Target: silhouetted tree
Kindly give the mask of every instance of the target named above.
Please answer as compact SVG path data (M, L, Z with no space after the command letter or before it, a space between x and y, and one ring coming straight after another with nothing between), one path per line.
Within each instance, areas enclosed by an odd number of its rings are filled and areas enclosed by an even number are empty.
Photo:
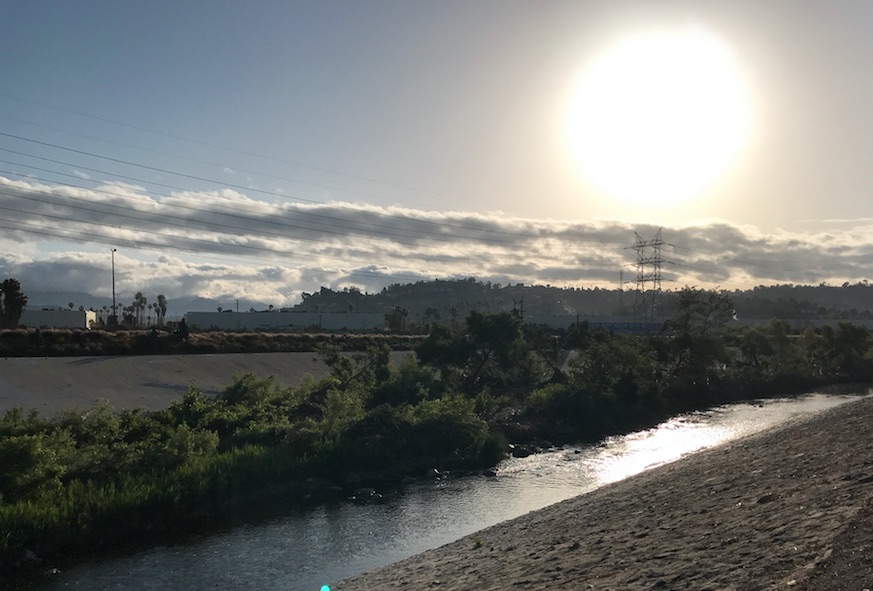
M734 305L726 294L713 291L700 290L686 286L679 294L676 316L667 323L667 327L672 333L671 345L674 365L672 373L675 377L683 374L693 383L703 380L720 364L726 362L729 355L723 335L728 325L735 317Z
M159 326L163 326L166 314L167 308L167 298L162 294L157 295L157 323Z
M27 297L22 293L19 281L15 279L9 278L4 280L0 286L0 294L2 294L2 300L0 300L0 328L17 328L21 316L27 304Z

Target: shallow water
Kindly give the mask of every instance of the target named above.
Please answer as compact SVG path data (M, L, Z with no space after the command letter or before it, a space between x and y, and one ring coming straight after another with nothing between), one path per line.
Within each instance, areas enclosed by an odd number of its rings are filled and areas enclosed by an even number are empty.
M414 485L384 503L375 505L342 504L317 508L235 528L181 544L157 547L124 557L79 566L57 575L38 588L44 590L78 589L98 591L133 590L201 590L226 589L269 591L317 591L327 583L335 591L341 591L339 580L453 541L483 528L569 498L714 445L768 429L791 418L832 407L859 396L814 394L801 397L731 405L675 417L651 429L608 439L599 445L561 448L519 459L513 457L500 464L497 478L473 477Z

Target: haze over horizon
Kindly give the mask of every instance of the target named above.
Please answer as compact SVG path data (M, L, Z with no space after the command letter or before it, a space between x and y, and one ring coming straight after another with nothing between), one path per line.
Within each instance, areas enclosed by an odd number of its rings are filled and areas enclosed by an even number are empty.
M15 277L27 291L81 291L104 297L111 293L110 250L115 247L116 291L126 302L134 292L296 304L302 291L355 286L370 293L392 283L471 277L484 281L612 288L634 277L634 232L647 240L662 228L664 286L743 288L776 283L816 284L873 279L873 166L873 78L866 67L873 54L873 3L856 0L827 5L809 0L725 3L618 1L335 2L173 3L162 0L139 5L90 1L6 2L0 9L0 278Z

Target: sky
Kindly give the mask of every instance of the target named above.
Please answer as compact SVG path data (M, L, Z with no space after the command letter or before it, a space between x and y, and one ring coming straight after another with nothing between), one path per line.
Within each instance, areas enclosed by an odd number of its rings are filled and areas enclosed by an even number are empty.
M113 247L119 298L134 294L253 299L278 306L298 303L301 292L355 286L369 293L395 283L471 277L484 281L580 287L632 287L639 271L635 241L662 236L662 286L744 289L758 285L856 282L873 278L873 114L873 74L873 3L865 0L599 1L220 1L82 2L5 0L0 6L0 277L15 277L27 291L81 291L109 296Z

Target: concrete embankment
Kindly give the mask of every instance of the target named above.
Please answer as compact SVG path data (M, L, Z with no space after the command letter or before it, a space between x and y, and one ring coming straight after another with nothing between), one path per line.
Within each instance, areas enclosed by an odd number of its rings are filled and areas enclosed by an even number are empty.
M873 588L873 398L866 398L718 447L470 535L458 541L330 586L337 591L436 589L444 591L564 590L746 590L860 591Z
M314 352L176 355L9 358L0 359L0 414L16 406L28 411L34 409L48 416L71 407L82 409L89 408L102 399L108 400L114 409L119 410L139 407L150 410L163 408L179 398L193 385L206 394L214 395L230 384L235 374L250 372L260 377L274 376L281 385L297 385L307 374L317 378L327 375L328 369Z

